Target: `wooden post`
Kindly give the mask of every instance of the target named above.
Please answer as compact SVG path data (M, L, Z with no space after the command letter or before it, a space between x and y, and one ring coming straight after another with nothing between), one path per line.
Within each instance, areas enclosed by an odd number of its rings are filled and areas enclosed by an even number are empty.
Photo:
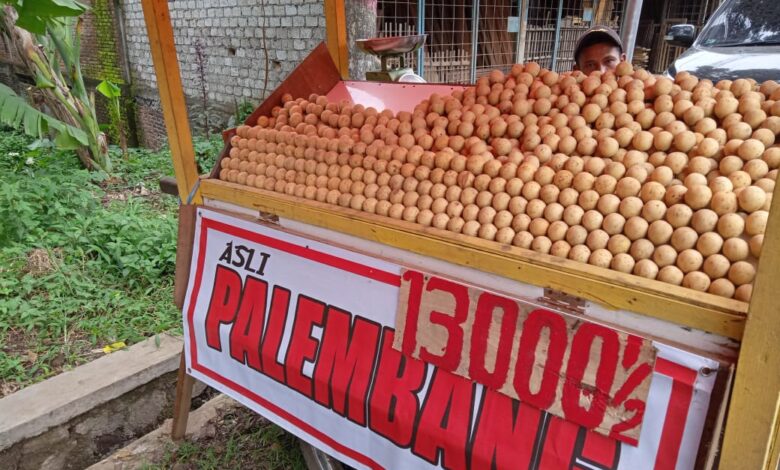
M196 219L196 206L183 204L179 208L179 219L174 294L174 300L177 307L182 310L189 277L192 255L193 243ZM181 440L185 436L190 407L194 380L187 372L186 367L185 353L182 351L177 378L177 383L173 414L173 420L171 430L171 438L175 441Z
M183 307L185 297L190 273L196 217L196 205L180 204L179 209L178 234L177 241L176 260L174 284L174 301L176 306L181 310Z
M180 361L180 366L177 376L177 382L175 398L174 402L173 419L171 427L171 440L178 441L185 437L194 383L194 378L187 373L185 355L183 350Z
M344 0L324 0L324 9L326 20L326 43L329 51L343 79L349 79L349 67L347 39L346 17Z
M195 160L194 150L180 74L167 0L141 0L158 87L177 183L179 197L184 204L201 204L202 200L196 185L199 177ZM173 440L181 440L185 435L191 400L194 380L187 372L184 351L182 352L178 374L171 435ZM194 206L184 205L180 211L179 240L179 250L184 239L188 239L191 248L192 231L194 219ZM177 253L177 289L176 302L180 308L189 269L181 269L191 261L179 258L184 253Z
M780 206L776 205L771 208L756 278L754 285L737 366L735 381L727 419L720 469L769 469L770 462L774 460L775 470L777 463L777 405L780 392L780 304L777 299L777 268L780 263ZM780 190L775 189L774 195L780 198Z
M182 84L167 0L141 0L147 31L168 138L180 199L186 203L198 180L198 174ZM195 193L190 202L200 205L201 201L200 193Z
M521 0L519 3L519 28L517 41L515 63L521 63L525 62L526 52L527 22L529 3L530 0Z
M621 31L620 33L626 59L629 63L632 61L642 8L642 0L628 0L625 12L621 26Z
M778 394L773 422L766 455L764 462L766 469L775 469L780 468L780 394Z

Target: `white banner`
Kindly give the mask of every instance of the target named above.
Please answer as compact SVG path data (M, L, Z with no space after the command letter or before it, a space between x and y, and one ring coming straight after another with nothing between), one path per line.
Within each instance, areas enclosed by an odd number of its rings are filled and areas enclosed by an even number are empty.
M357 468L437 468L588 469L693 469L718 365L716 361L655 342L657 353L638 446L625 444L549 414L422 361L402 354L392 347L402 266L212 211L199 208L195 233L191 273L183 311L187 366L189 374L222 391L320 449Z

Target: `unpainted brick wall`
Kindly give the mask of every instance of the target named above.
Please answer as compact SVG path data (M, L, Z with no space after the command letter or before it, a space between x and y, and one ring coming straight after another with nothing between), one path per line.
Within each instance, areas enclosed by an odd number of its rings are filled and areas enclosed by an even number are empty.
M114 6L114 0L88 0L84 3L91 5L91 10L83 16L83 30L81 38L82 50L82 57L81 64L83 76L98 80L109 80L118 84L124 83L125 79L122 74L123 60L121 52L119 48L120 32L118 21ZM110 36L106 37L106 32L111 32Z
M204 107L212 127L224 128L237 105L246 99L256 105L276 87L294 68L325 36L325 20L322 0L173 0L169 4L183 85L193 123L193 133L202 132ZM159 105L159 98L140 0L120 0L124 12L126 27L126 39L133 86L137 101L138 122L143 144L154 147L165 141L165 130ZM197 48L202 50L204 75L199 72ZM203 105L202 85L206 88L206 106ZM267 87L263 89L267 73ZM268 67L266 74L266 50Z

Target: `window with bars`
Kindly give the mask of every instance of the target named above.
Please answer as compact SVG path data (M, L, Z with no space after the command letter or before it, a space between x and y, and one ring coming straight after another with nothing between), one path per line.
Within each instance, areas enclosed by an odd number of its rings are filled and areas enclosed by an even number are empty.
M509 70L514 63L520 61L537 61L541 66L559 71L570 70L573 65L573 50L578 37L593 24L606 24L619 31L622 20L625 0L479 0L469 1L447 0L378 0L377 5L377 29L379 37L423 33L428 35L425 46L420 52L406 56L405 62L430 82L468 83L494 69Z

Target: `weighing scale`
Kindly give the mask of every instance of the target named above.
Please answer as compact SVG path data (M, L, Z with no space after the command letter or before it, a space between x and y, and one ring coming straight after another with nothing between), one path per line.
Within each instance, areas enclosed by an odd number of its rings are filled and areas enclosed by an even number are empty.
M423 78L414 73L413 69L405 66L404 54L410 53L418 50L425 42L427 34L360 39L356 41L359 48L366 53L379 57L381 62L381 70L367 71L366 76L367 81L392 82L426 82ZM399 67L395 68L389 67L387 61L395 57L399 58Z

